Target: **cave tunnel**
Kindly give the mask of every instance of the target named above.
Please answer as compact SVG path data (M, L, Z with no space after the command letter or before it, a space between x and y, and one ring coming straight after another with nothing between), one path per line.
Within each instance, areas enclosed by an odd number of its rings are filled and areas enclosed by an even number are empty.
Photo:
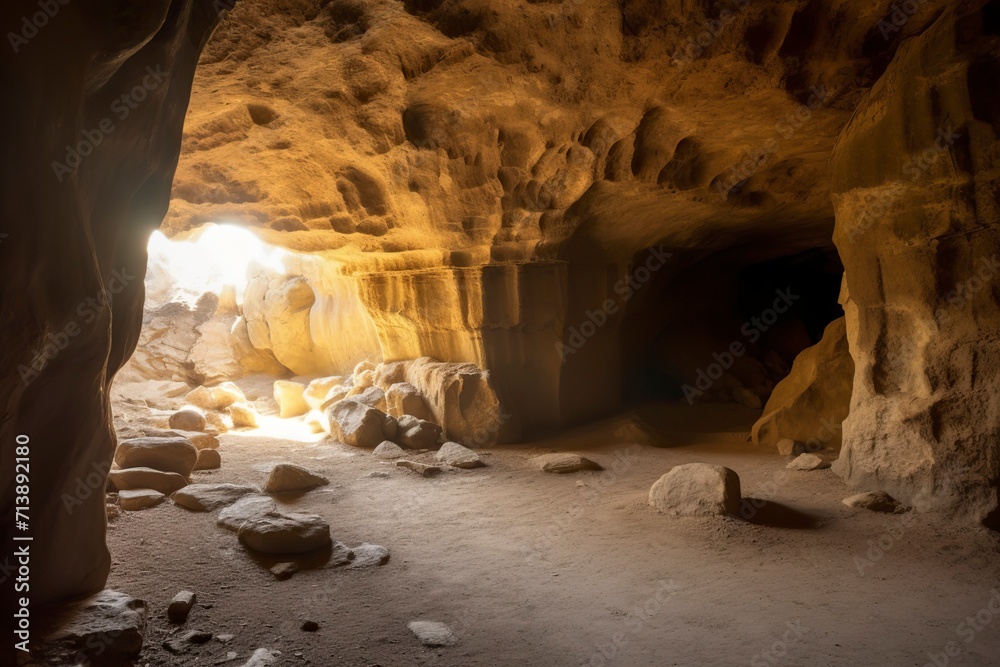
M626 404L654 399L746 402L753 408L757 402L745 392L750 392L763 405L776 384L787 376L798 353L819 342L828 323L844 315L838 301L844 269L833 245L770 258L771 246L749 246L725 251L700 260L675 273L664 272L656 275L627 306L622 325L623 376L623 399ZM639 253L632 264L641 266L644 253Z

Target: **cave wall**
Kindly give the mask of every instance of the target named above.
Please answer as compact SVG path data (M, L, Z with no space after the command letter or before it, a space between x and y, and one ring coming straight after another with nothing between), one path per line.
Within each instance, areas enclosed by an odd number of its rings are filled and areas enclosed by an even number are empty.
M26 435L30 452L31 600L34 605L102 588L111 564L104 541L105 517L104 487L115 444L107 393L114 374L132 352L141 324L147 240L166 212L181 143L182 126L198 55L227 3L187 0L88 2L58 3L57 13L37 18L39 3L18 0L0 8L0 23L19 37L0 50L6 100L1 124L4 148L0 179L2 349L0 359L2 470L4 545L12 545L15 499L15 443Z
M1000 358L997 353L1000 239L1000 171L1000 103L996 83L1000 67L1000 26L995 2L981 9L962 7L947 11L924 33L902 44L888 69L859 108L837 145L832 165L837 220L835 240L846 269L848 337L856 368L850 414L844 425L844 449L835 469L852 484L882 489L922 510L945 510L995 522L1000 465Z

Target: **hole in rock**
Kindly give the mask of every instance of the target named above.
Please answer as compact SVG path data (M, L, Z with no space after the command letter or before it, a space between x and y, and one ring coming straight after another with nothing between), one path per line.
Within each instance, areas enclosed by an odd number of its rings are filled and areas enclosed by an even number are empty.
M819 341L827 324L844 314L838 300L843 267L835 250L831 246L770 258L771 249L762 245L730 250L703 259L675 274L665 270L653 273L647 286L637 289L624 314L622 346L625 373L622 394L627 403L666 399L691 402L718 401L754 404L745 391L752 393L763 405L776 384L785 377L798 353ZM637 254L634 266L643 266L650 251Z

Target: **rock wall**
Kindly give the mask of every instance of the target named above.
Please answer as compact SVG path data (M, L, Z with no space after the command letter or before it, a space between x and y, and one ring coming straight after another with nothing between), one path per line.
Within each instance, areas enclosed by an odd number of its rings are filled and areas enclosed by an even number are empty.
M1000 477L1000 415L996 398L1000 384L1000 361L997 354L1000 239L998 136L1000 111L995 78L1000 71L1000 43L995 2L980 9L962 6L946 10L926 32L903 43L887 71L856 112L834 152L833 175L837 221L835 239L845 266L849 297L846 307L847 331L856 368L850 416L844 425L844 448L835 470L853 484L882 489L921 510L946 510L995 523Z
M3 349L0 353L0 400L5 412L0 426L3 545L11 545L15 514L15 450L30 457L31 610L49 601L102 588L111 562L104 543L105 517L104 486L115 444L107 395L113 376L133 350L141 324L147 240L167 210L194 70L203 46L228 2L165 0L142 3L142 10L126 1L59 3L56 15L38 19L39 3L19 0L5 3L0 11L0 25L17 37L0 51L6 99L1 126L4 150L0 165L0 258Z

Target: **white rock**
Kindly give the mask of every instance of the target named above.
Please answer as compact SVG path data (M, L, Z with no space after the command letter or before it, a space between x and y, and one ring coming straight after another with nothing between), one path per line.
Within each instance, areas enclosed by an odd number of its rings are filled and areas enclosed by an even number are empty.
M166 472L175 472L186 477L190 474L197 460L197 448L188 440L176 437L162 438L146 438L128 439L119 443L115 455L115 462L121 468L147 467Z
M233 382L225 382L212 387L198 387L188 393L185 399L189 404L211 411L221 410L236 402L245 402L246 398L242 391Z
M304 390L303 397L310 409L317 410L328 400L328 396L335 387L343 384L344 380L343 376L330 376L312 380ZM344 396L348 390L344 388Z
M305 385L299 383L288 381L279 380L274 382L273 395L279 409L279 416L283 418L289 418L299 416L305 414L309 411L309 407L304 398Z
M429 647L441 647L454 645L458 643L458 638L454 633L446 624L432 621L413 621L408 624L409 628L422 644Z
M212 511L233 504L243 496L259 491L255 487L249 486L224 483L225 484L191 484L172 494L171 498L174 503L193 511Z
M383 546L364 543L349 550L353 553L353 557L347 565L348 568L354 569L381 566L388 562L390 555L388 549Z
M284 463L275 466L271 471L263 490L268 493L277 493L297 491L307 491L329 483L329 479L311 472L305 468L294 464Z
M256 494L247 494L231 505L222 509L218 515L217 524L229 530L237 532L244 522L255 517L266 515L277 511L277 506L274 500L268 496Z
M392 460L401 458L407 455L407 452L396 444L390 441L384 441L374 449L373 454L376 458L383 460Z
M203 431L207 424L203 414L193 409L185 409L174 413L169 418L168 423L170 428L191 431Z
M476 452L455 442L446 442L441 447L436 456L437 460L457 468L469 469L486 466L485 464Z
M243 667L266 667L275 664L278 653L265 648L259 648L253 653L248 661L241 666Z
M120 492L128 490L149 489L157 491L163 494L169 495L182 488L188 484L187 479L178 473L170 473L143 467L138 468L118 469L110 471L108 477L115 489Z
M251 517L242 524L238 531L239 541L249 548L262 553L277 554L290 554L305 553L331 544L329 525L321 516L299 513L272 513Z
M803 471L810 471L828 468L830 467L830 463L819 456L809 453L803 453L787 464L785 468L789 469Z
M234 403L227 408L228 415L232 420L234 428L254 428L258 427L258 416L255 410L248 403Z
M649 494L649 504L660 511L679 516L719 515L734 514L738 512L741 499L740 482L737 474L726 467L701 463L694 463L676 466L653 484Z
M119 492L118 499L118 503L120 508L127 511L136 511L145 509L156 506L164 501L166 497L163 493L152 489L127 489Z
M603 468L598 464L590 459L576 454L568 453L553 453L534 457L532 460L542 471L550 473L563 474L576 472L586 470L602 470Z

